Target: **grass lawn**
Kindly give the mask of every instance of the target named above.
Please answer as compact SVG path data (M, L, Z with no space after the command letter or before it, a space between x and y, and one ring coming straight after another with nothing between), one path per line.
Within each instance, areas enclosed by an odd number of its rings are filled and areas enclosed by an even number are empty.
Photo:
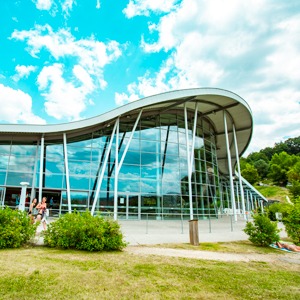
M94 253L71 250L57 250L44 247L31 247L27 248L0 250L0 299L290 299L300 299L300 265L281 262L274 264L259 262L243 263L231 263L159 256L142 256L130 254L126 252L114 252Z
M264 196L269 199L278 200L282 202L286 202L286 196L289 196L289 191L287 188L276 186L259 186L255 185L255 188Z

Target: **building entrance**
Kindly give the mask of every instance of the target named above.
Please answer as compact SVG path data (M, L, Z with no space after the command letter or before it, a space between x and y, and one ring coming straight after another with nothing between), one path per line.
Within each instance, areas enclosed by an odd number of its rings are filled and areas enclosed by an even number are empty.
M132 220L135 219L140 220L141 218L141 198L139 194L134 194L126 193L124 194L119 194L118 197L118 218L123 219L128 219Z

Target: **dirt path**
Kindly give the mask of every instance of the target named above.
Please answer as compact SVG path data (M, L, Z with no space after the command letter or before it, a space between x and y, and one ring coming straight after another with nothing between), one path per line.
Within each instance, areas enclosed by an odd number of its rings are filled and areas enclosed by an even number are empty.
M148 247L128 246L125 251L131 254L138 255L156 255L174 257L178 257L198 259L223 261L230 262L238 261L247 262L253 261L268 262L282 261L286 262L300 265L300 254L296 253L289 253L267 254L258 254L250 253L252 254L242 253L228 253L220 252L204 251L194 250L176 249L166 248Z

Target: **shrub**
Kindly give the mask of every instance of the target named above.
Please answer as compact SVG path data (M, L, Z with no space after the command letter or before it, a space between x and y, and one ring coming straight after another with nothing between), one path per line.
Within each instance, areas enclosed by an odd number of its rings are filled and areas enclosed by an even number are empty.
M293 205L286 203L275 203L266 208L267 215L272 221L276 221L276 212L282 213L282 217L284 218L287 217L293 207Z
M109 219L105 219L101 217L93 217L88 211L83 213L75 212L66 214L62 216L56 221L50 224L44 234L44 242L47 246L67 249L70 248L74 248L80 250L96 251L109 250L120 250L126 246L126 244L123 240L123 236L120 230L119 224L115 221Z
M277 224L276 222L272 222L268 217L264 215L259 215L257 214L253 216L253 223L251 222L247 222L244 232L248 235L249 235L249 240L256 245L261 246L267 246L271 244L272 243L279 241L279 229L277 229Z
M293 241L296 245L300 245L300 203L296 203L292 208L288 216L282 219L285 226L286 231L288 235Z
M26 212L8 208L8 207L0 210L0 249L9 248L18 248L26 243L35 235L37 224L33 224L30 218Z

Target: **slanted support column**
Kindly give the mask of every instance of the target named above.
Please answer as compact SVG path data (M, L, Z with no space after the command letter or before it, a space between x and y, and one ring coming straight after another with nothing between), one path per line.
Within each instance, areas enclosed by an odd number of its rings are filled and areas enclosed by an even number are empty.
M66 133L63 133L63 143L64 153L65 171L66 180L67 194L68 208L68 212L71 213L71 204L70 187L69 176L68 161L67 146L67 142Z
M111 150L113 140L118 122L118 119L117 119L114 125L111 136L109 144L101 169L100 177L98 179L96 191L91 211L91 215L94 215L96 205L100 190L104 174L107 164L109 154Z
M118 208L118 182L119 168L118 170L119 162L119 148L119 117L116 121L117 126L116 127L116 132L115 137L116 135L115 142L115 172L114 191L114 220L117 220ZM126 210L128 206L126 202ZM126 200L127 202L128 197L127 196Z
M41 202L42 198L42 194L43 180L43 176L44 160L44 134L41 139L41 147L40 160L39 183L39 193L38 202Z
M234 137L235 151L237 164L238 172L239 183L241 199L242 211L243 216L246 221L245 201L244 196L244 191L241 176L240 163L239 159L239 155L237 143L236 132L234 124L233 125L233 133Z
M228 131L227 126L226 111L224 111L224 127L225 131L226 147L227 151L228 167L230 183L230 188L231 204L235 221L237 221L237 217L236 210L234 192L233 177L232 172L231 155L229 145Z

